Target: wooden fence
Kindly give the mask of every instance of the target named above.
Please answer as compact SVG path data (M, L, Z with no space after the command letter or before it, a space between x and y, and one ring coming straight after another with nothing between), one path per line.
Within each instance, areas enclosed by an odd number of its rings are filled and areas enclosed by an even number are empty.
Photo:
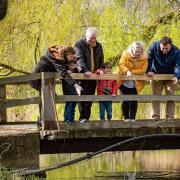
M41 101L42 107L41 115L42 117L43 130L48 129L57 129L56 108L56 103L63 103L69 101L91 101L95 102L102 101L109 101L116 102L136 100L140 102L144 102L161 101L161 102L172 101L180 102L180 96L175 95L173 96L168 95L168 96L163 95L159 96L145 95L118 95L114 97L107 95L95 95L69 96L67 95L55 96L55 87L56 83L61 77L56 73L43 73L39 74L34 74L17 76L4 78L0 78L0 123L6 123L7 121L6 109L12 107L20 106L24 105L37 104ZM27 84L31 80L36 80L40 78L42 83L41 86L41 96L21 99L6 99L6 86L9 85ZM99 80L103 79L107 80L111 80L113 79L118 81L121 80L143 80L147 81L154 80L171 80L173 75L167 74L168 75L158 74L154 75L152 79L146 75L136 75L132 78L126 76L122 76L115 74L110 75L108 74L99 75L93 74L90 78L85 78L83 74L79 73L75 73L77 74L72 74L72 78L80 80Z

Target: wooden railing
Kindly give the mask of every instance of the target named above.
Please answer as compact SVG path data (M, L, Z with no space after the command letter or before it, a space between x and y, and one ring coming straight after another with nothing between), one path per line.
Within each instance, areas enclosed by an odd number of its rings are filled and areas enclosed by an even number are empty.
M23 105L38 104L40 101L42 105L42 113L41 111L43 125L43 129L57 129L56 118L56 109L55 107L56 103L63 103L69 101L91 101L95 102L102 101L109 101L116 102L136 100L140 102L145 102L159 101L163 102L168 101L173 101L180 102L180 96L175 95L173 96L167 96L137 95L118 95L114 97L107 95L97 95L69 96L67 95L55 96L55 86L57 81L62 78L58 74L52 73L43 73L39 74L34 74L18 76L4 78L0 78L0 123L6 123L7 121L6 109L12 107L21 106ZM6 86L9 85L27 84L31 80L36 80L40 78L42 83L41 88L41 97L34 97L22 99L6 99ZM143 80L147 81L152 80L172 80L172 75L169 74L165 75L155 74L152 79L146 75L136 75L132 78L115 74L110 75L108 74L99 75L93 74L90 78L85 78L83 74L79 73L76 74L72 74L72 78L80 80L98 80L103 79L108 80L113 79L118 81L121 80Z

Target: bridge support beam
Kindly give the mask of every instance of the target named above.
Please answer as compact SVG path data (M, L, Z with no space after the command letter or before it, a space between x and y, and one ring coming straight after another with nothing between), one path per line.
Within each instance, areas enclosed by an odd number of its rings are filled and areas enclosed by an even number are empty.
M6 109L7 108L4 107L0 108L0 123L6 123L7 122L7 118ZM6 98L6 85L0 85L0 99L5 100Z
M42 73L41 93L42 108L41 112L42 122L42 130L54 130L58 129L58 121L56 108L55 97L55 77L50 78L45 76L47 75L44 73Z

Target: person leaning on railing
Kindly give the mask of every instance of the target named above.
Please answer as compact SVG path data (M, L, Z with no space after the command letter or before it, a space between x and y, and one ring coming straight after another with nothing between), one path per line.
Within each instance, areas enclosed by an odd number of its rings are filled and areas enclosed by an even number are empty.
M95 27L91 27L87 29L85 38L82 38L75 43L75 48L77 59L77 64L81 70L82 73L84 73L85 77L90 77L92 73L96 71L99 68L101 68L104 62L104 57L102 45L96 40L97 36L97 31ZM92 102L88 101L84 102L79 102L78 106L79 108L80 116L79 120L83 123L84 122L88 122L91 114L91 110ZM81 81L83 90L81 95L93 95L95 94L96 84L97 80L83 80Z
M174 76L171 81L152 81L152 87L153 95L161 95L164 88L165 88L166 95L174 95L177 88L177 83L180 78L180 50L174 45L173 45L172 41L169 37L165 36L159 41L155 41L148 51L148 67L147 74L148 76L152 76L155 74L174 74ZM171 101L170 101L166 103L166 119L169 120L173 120L174 118L175 106L175 102ZM155 121L160 119L160 102L158 101L153 101L152 103L152 107L153 111L152 117Z
M40 60L36 66L34 68L32 73L51 72L56 72L60 74L63 78L63 80L67 83L72 87L74 87L78 95L80 95L82 89L78 82L71 77L67 70L66 64L69 62L73 62L76 61L75 51L73 47L69 46L63 46L53 45L55 46L50 46L46 51L44 55L40 58ZM30 85L34 88L40 92L41 90L41 80L32 80L34 81L30 81ZM41 114L41 103L40 105L40 116ZM41 120L41 116L39 119Z
M125 95L137 95L143 89L145 85L145 81L143 80L135 80L134 75L136 75L145 74L147 69L147 64L148 64L147 60L147 56L144 50L144 44L141 42L136 41L131 44L128 49L124 51L120 59L119 66L119 74L124 74L128 76L133 78L133 80L128 80L122 81L122 79L119 83L119 88L121 93ZM137 101L123 101L121 106L125 122L133 122L135 121L138 104Z

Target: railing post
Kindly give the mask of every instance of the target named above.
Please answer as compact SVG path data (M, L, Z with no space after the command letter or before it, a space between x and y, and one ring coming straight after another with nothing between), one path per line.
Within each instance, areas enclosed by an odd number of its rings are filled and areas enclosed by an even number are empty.
M7 122L7 118L6 109L7 108L4 107L0 108L0 123L6 123ZM6 98L6 85L0 85L0 99L5 100Z
M42 79L41 84L41 94L42 108L41 112L42 122L42 130L51 130L58 129L58 125L57 118L55 103L55 75L54 78L51 78L47 76L47 73L42 72L41 74Z

